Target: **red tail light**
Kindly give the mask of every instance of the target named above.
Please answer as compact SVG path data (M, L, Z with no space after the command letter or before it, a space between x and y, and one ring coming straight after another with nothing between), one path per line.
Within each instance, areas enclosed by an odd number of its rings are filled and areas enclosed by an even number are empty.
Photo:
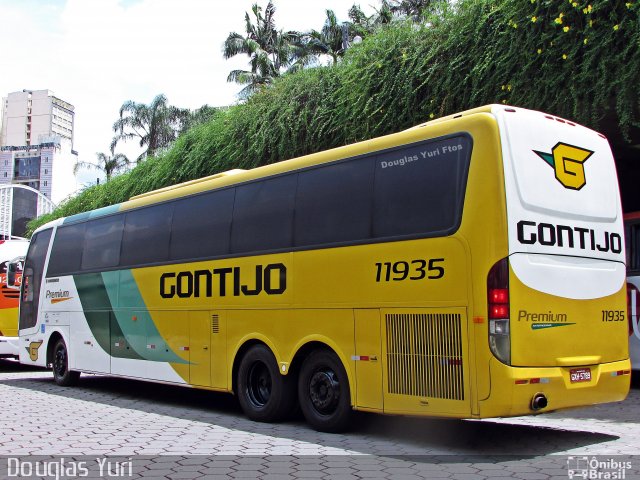
M489 313L489 319L504 319L509 318L509 300L508 277L508 260L505 258L496 263L490 270L487 281Z
M504 258L492 266L487 278L487 292L489 327L489 345L492 352L497 359L506 364L510 364L510 323L509 286L508 282L509 278L509 268L508 259Z

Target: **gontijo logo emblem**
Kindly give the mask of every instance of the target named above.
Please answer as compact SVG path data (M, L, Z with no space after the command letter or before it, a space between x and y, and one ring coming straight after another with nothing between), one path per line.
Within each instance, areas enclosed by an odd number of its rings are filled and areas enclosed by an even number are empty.
M583 148L559 142L552 149L551 153L533 151L555 170L555 177L566 189L580 190L586 183L584 163L594 152Z

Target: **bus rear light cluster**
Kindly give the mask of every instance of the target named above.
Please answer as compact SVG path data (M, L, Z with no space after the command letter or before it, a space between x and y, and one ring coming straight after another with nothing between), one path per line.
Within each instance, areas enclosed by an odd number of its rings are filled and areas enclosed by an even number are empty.
M491 269L488 275L487 282L488 315L489 321L489 343L492 353L502 362L506 364L510 364L510 322L509 289L508 280L509 270L508 259L504 258L496 263Z
M617 371L611 372L611 376L614 377L622 376L625 375L629 375L631 374L631 370L619 370L621 371Z

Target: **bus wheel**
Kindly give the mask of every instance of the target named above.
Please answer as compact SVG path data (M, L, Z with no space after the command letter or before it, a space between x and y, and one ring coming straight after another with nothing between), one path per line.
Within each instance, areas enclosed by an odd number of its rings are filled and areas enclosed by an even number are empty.
M57 384L63 386L70 386L76 384L80 376L80 372L74 371L70 371L68 368L68 354L65 342L61 337L54 346L52 363L54 379Z
M295 400L295 386L291 376L280 375L275 357L265 345L255 345L243 356L238 370L237 383L239 402L244 412L251 420L263 422L273 422L281 420L293 408Z
M345 430L349 425L352 412L350 401L350 392L347 375L341 362L335 353L325 350L315 350L305 359L300 372L298 387L298 397L300 406L307 421L315 430L327 432L337 432Z

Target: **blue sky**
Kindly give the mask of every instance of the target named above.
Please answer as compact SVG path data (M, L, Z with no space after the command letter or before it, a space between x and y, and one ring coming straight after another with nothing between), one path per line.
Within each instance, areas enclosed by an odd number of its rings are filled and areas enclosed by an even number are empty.
M0 96L25 89L49 89L57 96L75 106L75 147L82 161L95 162L96 152L108 152L113 133L111 127L118 116L119 107L127 100L148 103L159 93L164 93L172 105L194 109L206 104L216 106L233 104L240 87L226 82L227 73L234 68L246 68L246 59L238 57L227 61L222 58L222 44L230 31L244 32L244 14L256 0L0 0L0 55L2 62L0 73ZM370 14L379 1L329 0L317 1L275 0L277 28L303 30L321 28L327 7L333 9L340 21L347 20L347 11L353 3L358 3ZM96 171L84 171L77 179L79 186L96 179ZM134 158L140 153L133 142L119 150ZM266 0L257 2L265 7Z

